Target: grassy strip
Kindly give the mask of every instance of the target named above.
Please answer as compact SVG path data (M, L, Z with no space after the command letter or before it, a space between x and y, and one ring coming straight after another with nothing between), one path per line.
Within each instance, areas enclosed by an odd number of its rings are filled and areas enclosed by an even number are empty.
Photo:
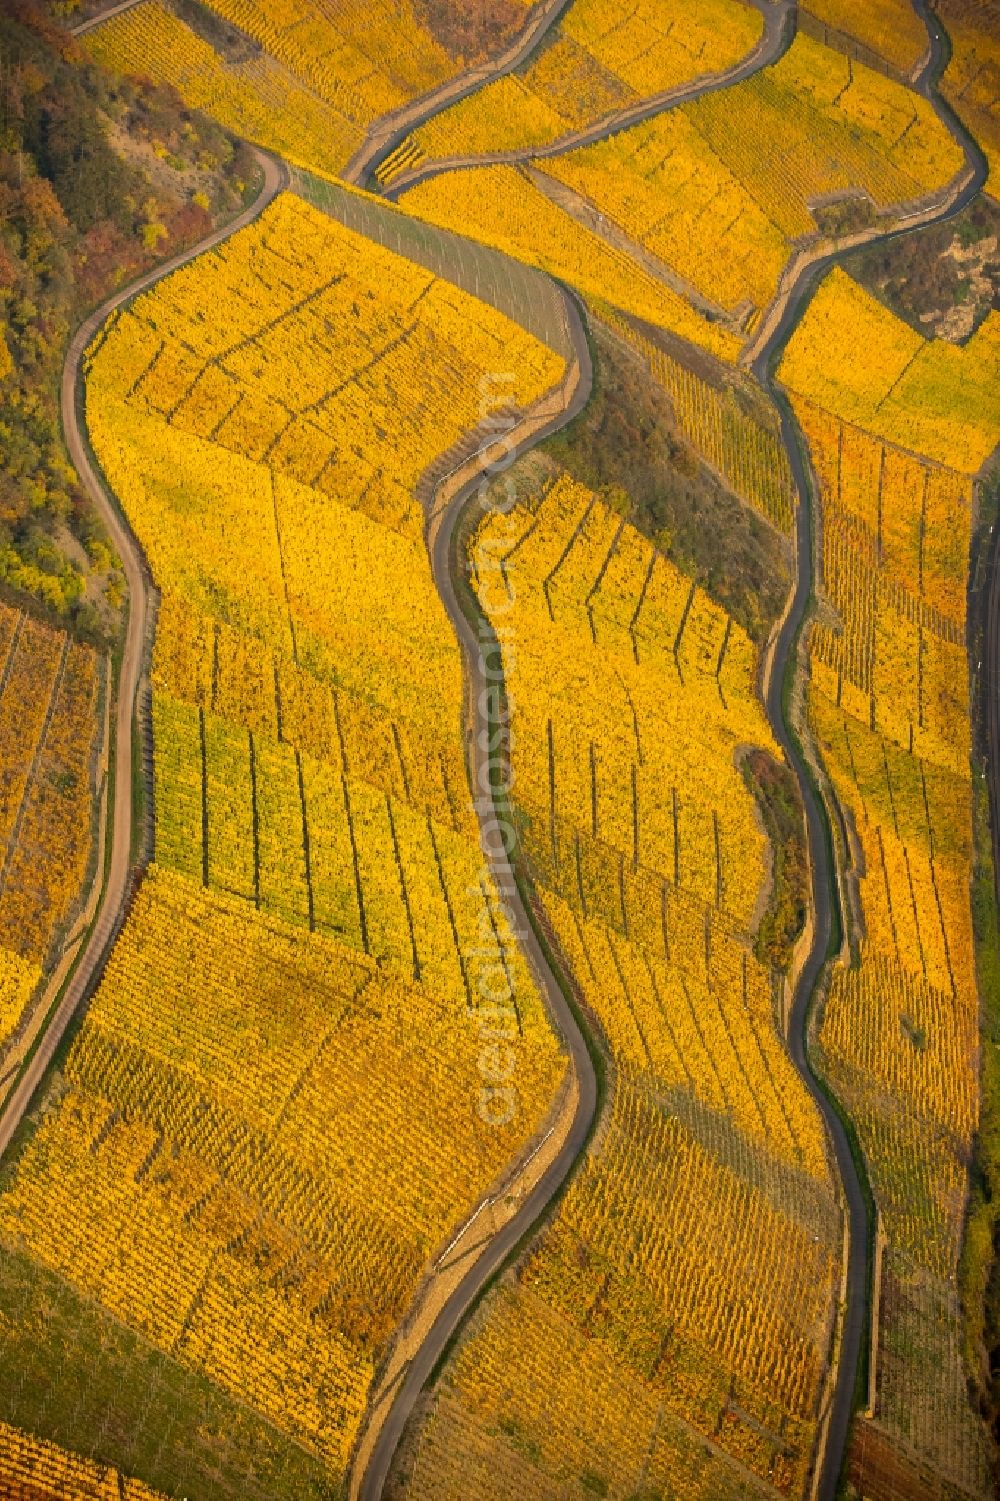
M763 965L788 973L795 944L805 926L808 882L804 813L797 781L791 771L768 753L754 748L741 759L740 768L745 783L757 802L773 854L772 884L768 904L759 924L754 944L755 955Z

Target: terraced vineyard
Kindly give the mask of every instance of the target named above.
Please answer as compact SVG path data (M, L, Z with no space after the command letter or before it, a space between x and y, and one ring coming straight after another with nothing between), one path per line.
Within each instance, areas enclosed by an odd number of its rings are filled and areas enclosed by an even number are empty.
M539 187L537 179L512 166L478 167L433 179L404 193L402 201L407 211L438 226L476 238L565 281L586 296L597 298L669 331L722 358L735 362L740 346L738 336L717 315L709 316L667 281L655 277L618 248L554 204Z
M135 1479L123 1476L111 1469L90 1463L51 1444L39 1442L4 1423L0 1428L0 1463L8 1495L15 1501L34 1501L38 1498L71 1496L82 1501L114 1501L117 1497L127 1501L158 1501L157 1494Z
M751 319L770 301L796 241L817 231L817 205L847 191L879 209L916 200L944 186L962 164L956 147L924 101L800 34L787 55L772 67L730 90L708 96L599 144L544 161L543 171L584 198L702 294L715 300L728 313Z
M960 215L985 185L996 139L993 0L696 0L482 0L56 1L0 19L6 114L0 161L0 567L15 541L42 581L29 614L5 574L0 638L0 1492L22 1501L501 1501L835 1501L986 1501L997 1480L995 1355L996 929L983 806L998 768L979 764L973 690L1000 670L984 621L1000 427L1000 327L990 249ZM129 598L102 651L41 619L52 557L32 517L52 491L55 528L117 553ZM214 213L205 185L225 157L244 211L186 251L154 220L160 174L181 174L179 219ZM36 298L93 259L119 269L111 302L51 320ZM921 302L923 224L953 263L965 323ZM12 378L49 347L67 350L59 402L28 411ZM912 252L907 324L894 315L878 256L901 233ZM129 236L172 257L129 285ZM863 244L881 302L850 275L849 250Z
M965 659L966 587L977 472L1000 438L1000 415L993 384L983 379L1000 323L993 313L963 349L924 341L881 309L842 272L833 272L817 293L781 365L819 477L822 520L821 584L837 624L814 627L810 644L809 712L819 747L854 836L847 856L856 893L853 963L835 970L819 1037L825 1069L853 1118L869 1165L884 1238L876 1421L962 1493L984 1493L989 1484L987 1451L967 1400L955 1282L961 1256L966 1168L979 1118L978 998L968 890L973 859L970 774L970 712ZM860 341L879 355L863 372L852 356Z
M981 144L989 159L992 183L1000 154L1000 140L996 120L998 92L997 81L1000 59L996 7L988 0L941 0L939 12L948 32L952 48L951 62L942 82L942 91Z
M959 171L963 158L925 100L800 33L785 58L743 83L700 98L591 145L538 159L528 182L511 166L475 167L434 176L401 194L406 208L441 225L469 233L542 264L589 292L577 265L587 257L584 236L611 224L614 247L698 309L711 325L698 330L671 310L654 315L605 280L605 299L729 359L738 354L740 333L755 329L797 247L827 228L826 214L844 214L846 204L862 226L877 212L915 203L941 191ZM533 231L539 213L556 226L541 250Z
M927 46L927 35L919 17L909 0L807 0L804 17L799 19L804 29L811 31L810 21L819 27L821 40L853 57L860 48L860 60L880 60L901 76L910 73L923 57Z
M86 46L106 66L174 85L190 106L207 110L233 130L298 164L333 176L339 174L362 143L368 126L377 118L444 83L458 71L459 64L420 22L411 7L381 0L374 4L348 0L331 8L300 0L284 0L278 5L251 0L213 0L209 8L225 24L206 27L190 9L175 13L166 0L142 0L86 34ZM209 37L222 35L215 48ZM521 0L510 0L517 11Z
M606 0L573 0L543 48L521 72L501 77L418 128L377 171L381 184L389 184L397 174L432 160L540 146L584 128L639 101L695 79L724 73L753 50L763 31L762 16L742 0L710 0L695 11L676 0L658 4L642 0L623 15Z
M747 1470L798 1494L809 1467L827 1355L841 1241L821 1125L781 1046L772 980L748 950L764 870L763 844L737 763L742 744L772 744L753 694L755 654L747 638L698 588L585 490L564 478L509 515L486 520L471 545L478 596L501 630L516 696L511 725L516 810L544 916L614 1062L607 1119L551 1228L482 1308L406 1467L408 1496L496 1495L496 1476L527 1494L556 1494L568 1484L622 1496L683 1475L687 1495L743 1494Z
M703 373L692 362L684 363L649 331L612 312L609 321L617 333L643 357L653 378L669 395L677 423L696 451L738 497L763 515L782 533L791 533L796 499L793 478L773 414L765 421L759 406L747 411L746 388L729 382L725 368Z
M478 383L504 348L519 374L508 401L526 406L561 375L561 359L457 288L366 242L298 199L281 197L256 225L139 300L104 329L89 356L87 419L95 450L141 541L162 594L152 701L157 855L63 1071L69 1092L22 1156L0 1210L0 1235L183 1365L202 1374L343 1472L376 1363L434 1250L539 1127L565 1066L477 845L458 736L460 679L457 653L432 586L411 491L428 463L476 420ZM492 964L507 976L518 1018L518 1108L507 1125L486 1125L488 1082L480 1075L477 971ZM374 1053L386 1060L377 1085L369 1073ZM420 384L417 370L441 372L434 386Z

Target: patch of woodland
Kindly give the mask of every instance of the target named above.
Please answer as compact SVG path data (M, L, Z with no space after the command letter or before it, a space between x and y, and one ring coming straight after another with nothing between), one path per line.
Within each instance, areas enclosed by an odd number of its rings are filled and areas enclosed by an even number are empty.
M208 118L186 108L174 89L108 74L40 7L23 0L10 0L0 15L0 588L5 598L23 599L55 622L91 640L106 641L117 631L124 589L121 574L103 529L66 456L59 418L59 387L68 338L87 312L123 283L206 234L215 224L235 214L253 191L258 169L253 153Z

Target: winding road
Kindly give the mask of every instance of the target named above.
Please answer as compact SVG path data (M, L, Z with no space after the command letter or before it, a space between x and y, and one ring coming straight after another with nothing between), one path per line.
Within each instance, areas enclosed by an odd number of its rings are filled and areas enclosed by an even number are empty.
M748 0L764 17L764 30L755 47L740 61L720 73L693 79L641 100L547 144L493 153L433 160L401 173L382 189L384 196L392 202L410 188L446 172L493 165L515 165L560 155L607 138L663 112L717 91L731 87L779 60L791 44L794 34L795 0Z
M789 1017L789 1049L793 1064L827 1124L843 1188L848 1230L846 1292L837 1363L815 1493L816 1501L835 1501L850 1433L861 1347L868 1324L870 1228L866 1194L844 1122L810 1061L807 1038L811 1002L833 941L836 885L826 810L814 786L787 711L788 689L795 672L799 638L812 600L814 519L805 452L790 405L772 373L818 280L849 251L842 246L805 265L785 292L779 314L753 353L749 367L780 413L782 437L799 497L796 528L796 577L793 595L775 646L765 702L767 717L797 779L805 808L812 880L813 930L811 947L799 973ZM378 1501L399 1439L416 1398L465 1313L524 1232L547 1208L546 1191L554 1195L572 1167L571 1141L581 1152L590 1131L574 1128L558 1160L512 1224L458 1288L422 1346L396 1398L362 1482L361 1501ZM928 100L964 153L967 171L940 206L925 209L867 242L882 243L956 216L980 191L988 172L985 156L937 90L950 53L947 35L925 0L912 0L928 32L929 50L911 86ZM685 87L619 120L607 121L551 147L429 164L396 178L384 193L390 199L439 172L494 162L519 162L590 142L678 102L736 82L780 56L790 42L789 6L774 7L755 59L747 59L728 77ZM474 631L458 605L449 564L454 530L462 507L476 486L474 481L452 502L431 548L435 580L461 642L467 663L476 664L478 647ZM1000 682L1000 581L993 577L990 622L992 682ZM998 753L1000 746L1000 706L994 704L991 725L995 796L1000 804ZM544 986L557 1015L566 1006L553 998L550 976ZM993 560L1000 560L1000 532ZM564 1029L572 1040L576 1024Z
M997 899L1000 907L1000 525L994 523L989 556L986 595L984 610L984 667L981 688L981 710L986 736L991 816L992 846Z
M772 372L817 281L844 253L836 251L802 269L772 330L753 358L751 372L779 406L783 438L799 495L796 538L797 573L792 601L775 646L765 706L770 724L798 780L805 808L812 870L814 938L796 986L790 1017L790 1050L793 1062L829 1127L845 1196L849 1228L847 1301L818 1493L818 1501L834 1501L849 1431L860 1349L866 1325L869 1227L865 1195L843 1122L812 1069L807 1048L808 1009L834 933L834 879L825 811L786 715L785 695L811 599L814 521L810 485L795 419ZM128 585L129 609L116 701L113 818L106 880L92 932L40 1042L0 1114L0 1153L21 1121L75 1011L99 974L124 910L132 864L133 747L136 700L144 659L152 584L138 543L96 471L80 424L78 404L82 358L94 335L111 313L139 293L254 220L289 181L285 165L258 150L264 181L258 198L238 218L111 297L77 331L66 354L61 393L63 423L70 456L122 559ZM499 867L495 873L534 974L566 1043L579 1084L579 1102L564 1143L513 1217L492 1240L441 1309L396 1391L360 1483L362 1501L377 1501L413 1405L453 1334L490 1279L549 1208L586 1145L598 1103L598 1084L588 1046L539 941L520 894ZM754 0L765 16L765 31L755 51L727 73L673 90L546 148L431 164L398 178L384 196L391 198L430 175L464 166L537 158L597 139L683 101L734 84L779 57L791 40L794 0ZM435 517L428 541L433 577L463 652L470 719L471 771L476 785L487 754L475 731L475 709L484 683L477 626L465 615L455 586L453 555L456 526L482 481L475 473ZM928 58L913 86L927 98L965 153L969 179L932 222L886 231L879 243L957 214L979 192L986 175L985 157L936 88L948 55L948 40L925 0L912 0L931 38ZM373 128L346 176L361 182L412 128L484 82L465 75L412 107L414 118L388 117ZM593 374L580 310L566 292L566 305L580 376L562 411L512 451L519 455L572 420L589 398ZM491 65L490 77L517 66L564 9L567 0L540 6L508 56ZM992 579L987 680L1000 683L1000 584L996 579L997 544ZM999 709L991 728L992 775L998 777Z
M81 368L86 349L109 316L132 298L252 222L289 182L286 166L260 150L256 152L263 173L262 189L252 204L233 220L116 293L86 319L72 338L64 362L60 393L63 430L70 458L123 563L128 591L128 614L116 692L112 818L106 880L92 930L49 1022L0 1112L0 1155L5 1150L23 1118L73 1016L101 971L123 916L132 868L133 774L136 698L143 666L152 583L139 544L96 470L80 420ZM101 883L105 873L98 869L93 879Z
M502 55L460 73L427 93L372 123L361 146L348 163L342 175L348 183L363 187L371 174L406 138L411 132L446 108L468 97L482 87L517 68L531 53L568 7L572 0L543 0L529 15L525 26Z
M789 1044L793 1062L823 1116L830 1133L843 1186L848 1218L847 1304L842 1328L838 1371L831 1404L823 1468L817 1493L818 1501L835 1501L850 1429L861 1346L867 1328L869 1295L868 1254L871 1231L866 1196L843 1120L810 1062L807 1041L810 1004L833 937L835 874L832 867L832 843L825 809L786 713L787 692L796 664L799 636L809 610L813 586L814 521L811 486L804 457L806 449L788 400L774 378L774 370L818 280L845 255L841 250L807 265L791 288L782 315L751 363L752 373L779 408L783 441L799 497L796 531L796 581L792 604L776 643L765 706L769 722L795 774L805 806L812 878L814 940L796 986L790 1014ZM948 39L924 0L912 0L929 33L930 51L913 87L927 98L964 152L968 176L946 207L929 220L889 230L874 242L881 244L959 214L987 181L988 167L984 153L938 93L937 84L950 56ZM994 674L1000 642L1000 587L994 574L992 591ZM1000 737L999 714L994 712L993 778L997 776L996 739Z
M484 837L483 848L508 908L508 916L548 1008L566 1044L579 1087L576 1110L561 1148L515 1214L490 1243L443 1306L399 1386L366 1467L359 1489L360 1501L378 1501L411 1410L444 1349L471 1305L519 1242L534 1228L562 1187L586 1144L597 1108L598 1084L588 1045L546 957L518 888ZM453 563L455 529L468 504L474 501L484 480L482 469L466 481L434 519L427 542L434 581L461 647L467 693L471 782L476 789L489 786L490 759L477 708L481 694L487 687L476 624L463 611L455 584ZM589 400L593 377L588 344L581 314L569 294L564 294L579 377L565 408L523 443L511 442L506 457L509 462L572 421Z

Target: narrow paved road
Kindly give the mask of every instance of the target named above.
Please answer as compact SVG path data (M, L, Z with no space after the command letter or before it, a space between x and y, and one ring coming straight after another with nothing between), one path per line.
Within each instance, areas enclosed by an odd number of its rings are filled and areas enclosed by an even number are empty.
M731 87L777 61L789 47L794 35L795 0L748 0L764 17L764 30L759 41L747 56L723 72L682 83L602 118L579 130L567 134L548 144L494 153L434 160L402 173L383 189L384 196L394 202L404 192L420 183L447 172L489 165L514 165L556 156L595 143L667 110L695 100L707 94Z
M780 407L782 436L799 496L796 521L797 572L793 601L776 644L765 707L770 726L796 777L805 808L811 871L814 927L812 946L798 978L789 1018L789 1050L796 1069L823 1116L832 1138L848 1216L847 1305L842 1326L840 1351L817 1497L819 1501L834 1501L849 1432L861 1344L867 1324L869 1220L867 1202L844 1125L815 1074L808 1055L807 1032L811 1001L830 948L833 929L835 879L824 810L786 716L784 697L790 673L794 674L799 633L808 611L812 589L813 521L808 481L790 407L777 397L764 356L753 372Z
M812 862L815 938L792 1001L790 1048L794 1063L830 1126L848 1208L850 1235L847 1306L824 1465L818 1488L819 1501L833 1501L848 1437L859 1352L866 1321L868 1220L865 1199L842 1122L813 1074L806 1047L807 1012L832 934L834 885L824 812L786 719L782 697L811 595L813 530L810 494L794 418L771 374L816 281L840 257L835 254L806 268L790 294L785 312L752 364L753 373L780 406L784 440L800 497L796 537L798 570L793 604L777 642L766 708L774 732L797 776L805 805ZM62 389L63 417L70 454L122 557L129 588L129 617L117 706L114 821L110 870L95 928L46 1034L0 1118L0 1152L19 1123L72 1015L99 970L120 916L130 869L133 711L143 656L148 582L139 547L93 469L77 420L76 403L81 356L100 325L117 306L254 219L288 181L285 167L259 151L265 179L260 197L238 220L113 297L78 331L67 356ZM518 892L510 896L512 922L524 934L524 949L566 1041L580 1082L580 1104L564 1146L512 1220L500 1232L444 1306L398 1390L361 1484L362 1501L377 1501L412 1407L447 1343L478 1294L521 1239L542 1218L582 1151L596 1111L597 1083L586 1042L537 941ZM732 84L776 60L790 43L793 0L755 0L766 16L765 33L754 52L726 74L677 89L547 148L430 165L394 184L387 198L437 172L493 161L514 161L549 155L602 137L670 106ZM450 501L430 543L433 575L466 659L468 690L474 705L483 686L477 629L464 615L455 589L451 563L456 524L481 483L476 476ZM964 151L972 173L967 185L939 219L956 215L979 190L986 176L985 158L936 90L948 53L947 39L925 0L913 0L931 39L929 58L913 86L927 97ZM352 166L350 180L360 181L417 124L483 84L466 76L452 93L443 90L410 108L414 116L379 121ZM568 300L581 378L566 409L524 446L529 448L570 421L590 396L591 372L585 332L576 306ZM1000 542L994 551L988 655L994 685L1000 682L1000 582L995 574ZM521 35L514 60L493 65L506 71L518 64L565 6L555 1L536 12L534 32ZM996 705L991 742L993 786L997 791L1000 707ZM475 737L473 771L477 778L484 753ZM903 227L886 233L886 240L914 231Z
M499 1232L444 1305L401 1383L374 1447L360 1487L360 1501L379 1501L394 1455L415 1402L452 1335L486 1284L522 1239L543 1217L583 1150L595 1116L598 1094L597 1079L586 1041L548 963L518 889L500 865L491 858L496 883L507 899L512 928L521 935L521 946L553 1018L566 1043L580 1088L576 1112L562 1147L512 1219ZM474 505L484 475L481 469L455 495L437 520L428 542L433 578L462 650L471 724L474 731L469 741L471 780L476 789L490 784L488 748L479 740L480 721L476 707L486 686L477 623L466 617L454 585L453 558L455 529L467 506ZM590 396L593 376L585 328L575 301L564 292L572 340L581 375L565 408L525 443L511 446L511 455L517 457L569 423L582 410Z
M127 894L131 863L133 780L133 740L136 696L143 663L150 581L141 550L124 517L97 474L79 418L78 402L83 354L104 322L116 308L253 221L289 181L286 166L261 151L256 152L264 176L261 191L251 206L233 220L116 293L84 322L71 341L64 362L61 386L61 415L68 452L82 483L95 506L122 561L128 589L128 616L116 697L113 820L107 878L93 928L51 1020L0 1114L0 1154L4 1151L25 1114L72 1017L100 971L115 936ZM101 881L104 873L98 870L94 880Z
M361 146L348 163L342 175L347 182L363 187L371 173L402 143L411 132L444 109L471 95L486 84L512 71L526 59L567 8L572 0L544 0L530 14L524 28L501 56L476 66L449 80L430 92L373 122Z
M827 818L786 715L785 688L794 672L799 634L809 608L813 582L814 519L810 487L803 455L805 447L787 399L775 383L774 370L815 286L832 265L844 258L840 251L806 267L791 290L784 313L750 366L755 377L779 407L783 439L799 497L796 537L797 575L793 603L777 642L765 708L774 734L794 770L805 806L812 873L815 937L794 995L790 1021L790 1047L793 1061L830 1129L847 1206L849 1238L846 1308L823 1467L817 1493L818 1501L835 1501L850 1431L861 1346L868 1324L870 1294L868 1253L871 1230L866 1197L843 1122L823 1088L808 1055L807 1032L810 1003L831 942L836 884ZM940 222L958 214L980 190L989 172L984 154L938 92L937 85L951 51L939 21L923 0L912 0L931 38L929 56L912 86L929 101L964 153L970 180L931 222ZM999 650L1000 584L993 578L995 650ZM870 243L881 244L927 226L898 227ZM993 775L997 777L998 765L994 746ZM1000 708L995 733L1000 738Z

